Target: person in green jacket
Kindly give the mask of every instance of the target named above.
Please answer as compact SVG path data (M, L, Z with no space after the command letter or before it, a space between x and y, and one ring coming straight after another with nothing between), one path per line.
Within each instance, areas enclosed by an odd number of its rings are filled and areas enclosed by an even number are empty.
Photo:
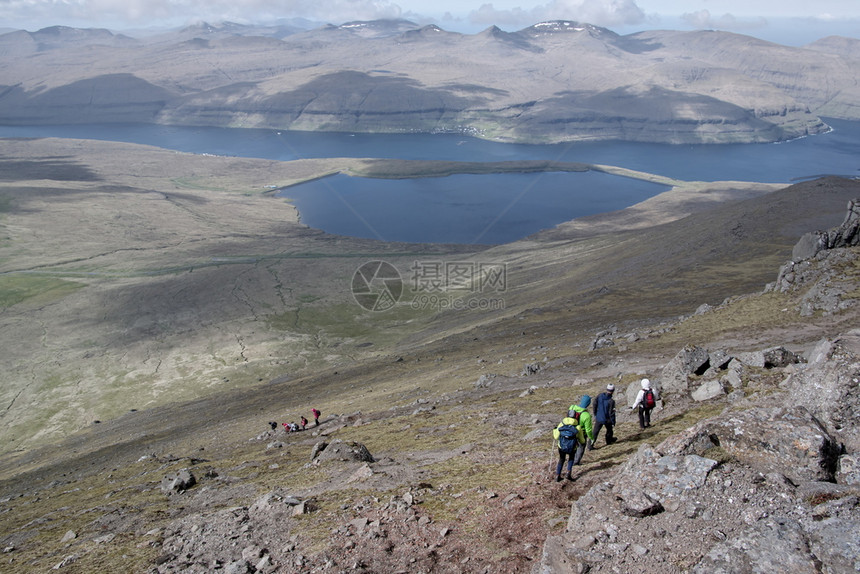
M595 437L594 438L592 418L591 414L586 410L591 402L591 397L588 395L583 395L579 405L571 405L569 408L569 416L573 417L575 413L579 413L578 420L579 420L579 424L587 438L587 446L588 450L592 450Z

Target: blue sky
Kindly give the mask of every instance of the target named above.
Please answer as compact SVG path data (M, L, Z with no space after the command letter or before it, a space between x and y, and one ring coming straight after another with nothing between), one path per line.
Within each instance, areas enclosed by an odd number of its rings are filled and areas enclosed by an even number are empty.
M646 29L721 29L797 45L831 34L859 37L860 33L860 0L537 0L437 0L429 3L425 0L0 0L0 27L34 30L53 25L108 28L118 30L173 27L202 21L217 22L226 20L244 23L265 23L281 18L305 18L315 21L339 24L347 21L383 18L406 18L421 24L434 23L447 30L472 33L494 24L505 30L516 30L544 20L565 19L591 23L625 33Z

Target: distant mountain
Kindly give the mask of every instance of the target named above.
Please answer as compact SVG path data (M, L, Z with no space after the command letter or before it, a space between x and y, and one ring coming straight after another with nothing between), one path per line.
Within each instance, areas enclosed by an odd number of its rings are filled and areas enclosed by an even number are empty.
M805 48L854 59L860 60L860 39L837 36L828 36L805 46Z
M624 36L590 24L566 21L543 22L513 33L492 27L470 36L402 20L379 20L302 30L285 26L259 27L231 23L201 24L140 41L103 30L79 30L61 27L0 35L0 124L75 123L105 117L105 121L363 132L459 132L503 141L546 142L613 139L683 143L765 142L783 140L827 130L821 117L860 119L860 59L854 57L858 40L829 38L804 48L788 47L729 32L650 31Z

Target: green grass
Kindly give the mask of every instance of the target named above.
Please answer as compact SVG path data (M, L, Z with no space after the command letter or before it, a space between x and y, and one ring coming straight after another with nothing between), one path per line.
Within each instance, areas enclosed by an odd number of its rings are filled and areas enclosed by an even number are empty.
M52 277L15 274L17 275L0 275L0 308L7 308L26 301L36 304L46 304L60 299L84 287L84 284Z

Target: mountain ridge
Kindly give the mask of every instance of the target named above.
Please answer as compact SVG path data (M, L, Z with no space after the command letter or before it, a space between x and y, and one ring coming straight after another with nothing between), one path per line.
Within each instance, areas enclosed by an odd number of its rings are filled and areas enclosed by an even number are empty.
M860 61L845 55L847 49L831 40L813 49L793 48L724 32L651 31L622 36L606 29L575 22L545 22L513 33L491 28L474 35L455 34L435 27L422 28L407 21L350 23L283 35L243 28L240 36L229 26L202 25L153 40L130 40L101 31L53 32L13 33L0 36L5 55L0 64L4 85L0 94L0 122L7 124L82 122L105 112L131 122L311 130L378 132L461 132L497 140L542 143L596 139L611 139L679 143L776 142L827 130L819 116L860 119ZM132 74L153 95L141 108L111 82L121 74ZM45 95L64 87L63 97L46 107ZM359 86L336 82L340 74L364 79ZM34 38L51 38L51 45Z

